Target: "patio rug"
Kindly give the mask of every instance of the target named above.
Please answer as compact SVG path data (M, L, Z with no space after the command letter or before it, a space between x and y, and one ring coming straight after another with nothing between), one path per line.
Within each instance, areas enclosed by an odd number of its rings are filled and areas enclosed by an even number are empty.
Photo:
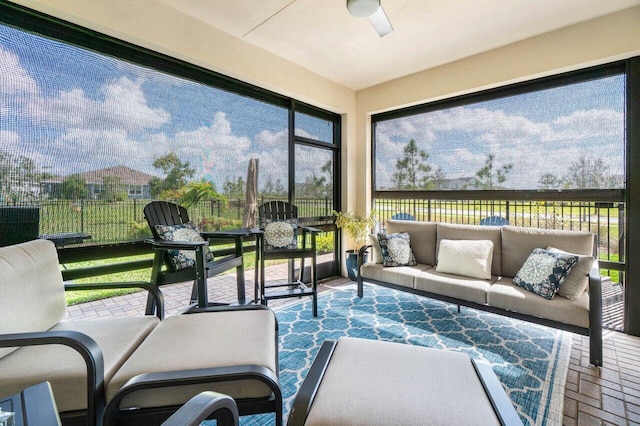
M562 419L564 392L571 347L571 334L562 331L472 309L463 307L460 314L456 311L458 306L374 285L366 285L363 299L356 297L355 285L341 286L319 296L318 318L312 318L310 299L276 310L280 328L280 378L284 401L285 423L293 398L318 350L324 340L347 336L404 343L463 352L476 359L490 363L525 425L561 425ZM274 415L244 416L240 425L265 425L274 423Z

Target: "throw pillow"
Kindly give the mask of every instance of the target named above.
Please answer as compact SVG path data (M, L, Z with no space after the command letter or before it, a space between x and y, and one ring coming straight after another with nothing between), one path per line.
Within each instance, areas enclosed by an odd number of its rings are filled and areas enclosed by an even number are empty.
M298 248L297 238L298 226L298 219L264 219L260 218L260 226L264 232L264 236L265 250L284 249L294 249Z
M594 258L593 256L570 253L550 246L546 249L555 253L574 255L578 256L578 261L571 270L558 291L558 295L569 299L574 300L582 295L588 285L588 275L593 264Z
M417 264L410 243L410 235L407 233L397 233L389 234L379 233L378 238L383 260L383 266L389 267L402 266L413 266Z
M450 240L444 239L440 241L438 255L438 259L436 267L437 272L447 273L464 276L472 278L487 279L491 279L491 269L493 258L493 242L489 240Z
M547 299L552 299L558 291L572 267L576 264L579 256L556 253L543 249L535 248L516 275L513 280L513 284L535 293Z
M177 225L156 225L155 227L158 234L161 239L167 241L205 241L200 235L196 226L191 221L186 223ZM175 250L168 250L171 263L175 271L189 268L195 266L195 251L189 250ZM215 258L207 246L204 249L205 261L211 261Z

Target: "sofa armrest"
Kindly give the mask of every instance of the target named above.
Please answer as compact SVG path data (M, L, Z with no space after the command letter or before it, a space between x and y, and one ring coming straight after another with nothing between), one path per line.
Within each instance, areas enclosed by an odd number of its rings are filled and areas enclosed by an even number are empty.
M219 426L237 426L239 423L239 416L237 404L230 396L212 391L205 391L193 397L165 421L161 426L198 426L204 421L208 419L214 412L216 416L216 424Z
M41 345L59 344L67 346L73 349L83 357L87 368L87 419L90 424L101 424L103 410L105 386L104 381L104 361L102 351L96 342L91 337L76 331L66 330L64 331L51 331L5 334L0 336L0 347L32 346Z
M365 253L373 246L371 245L365 245L360 248L358 252L357 269L357 294L359 298L363 298L363 279L361 275L361 267L363 263Z
M134 281L132 282L95 283L65 283L64 285L65 291L99 290L130 288L141 288L147 291L155 301L157 307L156 314L160 320L164 319L165 311L163 294L158 287L150 283L141 281Z
M590 362L594 365L599 366L603 366L602 319L602 297L601 278L599 270L599 263L596 258L593 263L592 268L589 274L589 314L590 358Z

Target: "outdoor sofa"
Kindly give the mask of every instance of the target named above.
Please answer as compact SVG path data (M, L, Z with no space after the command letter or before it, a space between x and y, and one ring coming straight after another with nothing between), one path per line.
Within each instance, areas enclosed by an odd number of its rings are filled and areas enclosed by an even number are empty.
M364 281L441 300L460 305L520 319L585 335L590 337L590 362L597 366L602 366L602 310L601 283L597 261L595 257L596 239L592 232L551 230L510 226L492 226L460 225L432 222L388 220L385 233L372 236L372 244L363 247L360 251L357 284L359 297L363 297ZM527 287L527 272L539 257L548 255L549 251L558 254L558 259L578 259L570 268L566 278L562 278L562 272L553 275L551 280L561 278L557 294L545 293L550 287ZM410 245L410 254L399 250L401 263L395 262L389 252L390 242L398 243L397 237ZM373 254L370 262L362 264L365 252L372 249ZM379 237L381 237L385 252L381 248Z
M54 243L44 240L37 240L0 248L0 396L16 394L25 388L46 381L50 382L57 407L64 424L106 425L113 424L158 424L200 392L210 390L229 395L236 400L241 415L265 412L276 412L276 425L282 422L282 399L278 376L278 334L275 313L266 307L257 305L251 306L192 308L180 315L163 318L162 296L157 287L142 283L117 284L112 286L142 286L155 296L158 308L156 316L147 315L91 319L63 320L66 312L65 290L88 288L92 285L64 284Z

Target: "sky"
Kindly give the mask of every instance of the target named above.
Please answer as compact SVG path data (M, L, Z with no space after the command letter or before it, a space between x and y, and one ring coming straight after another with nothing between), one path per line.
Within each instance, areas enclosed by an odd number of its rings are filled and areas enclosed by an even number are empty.
M403 149L412 138L418 147L429 154L428 162L434 169L441 167L449 179L472 177L483 167L489 154L494 155L494 168L511 163L512 167L503 186L507 189L538 189L540 176L548 172L562 178L567 173L568 167L582 155L593 161L601 159L610 175L619 176L624 175L624 75L605 78L436 111L380 122L376 128L376 183L378 189L392 186L396 159L403 158Z
M270 178L286 183L288 178L288 110L284 108L149 69L0 25L0 150L31 158L39 169L59 176L120 165L161 177L161 171L151 166L154 160L172 151L197 170L194 178L211 180L220 191L224 182L245 176L249 158L259 158L259 187ZM434 169L440 167L449 179L473 177L490 154L494 155L496 168L509 163L513 166L504 185L507 189L537 189L540 176L548 172L562 178L571 163L581 155L603 160L608 173L617 176L624 174L624 76L616 76L592 81L380 122L376 128L376 188L391 187L396 161L403 156L402 150L412 138L419 148L429 153L429 163ZM329 151L301 147L296 149L296 182L303 182L331 158ZM331 142L333 126L326 121L296 113L296 135Z
M224 182L246 176L249 158L259 158L260 180L262 185L271 174L274 182L278 177L286 186L288 161L288 109L173 76L4 26L0 26L0 150L31 158L39 169L57 175L66 175L119 165L123 165L162 178L162 172L152 166L154 160L172 151L197 170L194 178L211 180L220 191ZM332 127L328 122L304 114L296 113L296 134L309 138L332 141ZM303 182L315 168L310 157L300 156L295 180Z

